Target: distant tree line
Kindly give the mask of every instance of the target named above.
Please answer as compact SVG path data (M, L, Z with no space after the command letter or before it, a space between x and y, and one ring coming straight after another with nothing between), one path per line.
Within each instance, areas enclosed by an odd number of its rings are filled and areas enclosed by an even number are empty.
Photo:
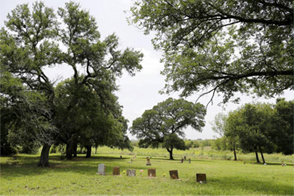
M234 159L237 160L237 151L247 152L251 152L255 153L256 159L257 162L261 162L258 153L260 153L263 163L266 163L264 153L282 153L286 155L294 154L294 124L293 119L294 105L294 101L287 101L284 99L277 99L276 104L268 104L262 103L250 104L246 104L238 109L229 113L228 115L220 114L217 115L213 124L213 128L221 137L215 140L213 144L213 148L219 150L232 150L234 153Z

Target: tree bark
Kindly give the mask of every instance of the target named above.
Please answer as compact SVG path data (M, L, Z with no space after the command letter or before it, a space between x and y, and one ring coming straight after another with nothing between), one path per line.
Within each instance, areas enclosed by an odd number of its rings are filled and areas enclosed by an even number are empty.
M255 146L255 150L256 158L257 163L260 163L259 156L258 155L257 146Z
M77 143L75 142L73 146L73 151L74 157L77 157Z
M66 158L67 160L71 160L72 158L73 150L73 146L71 138L70 140L68 140L66 147Z
M91 145L87 145L86 148L87 149L86 158L90 158L91 157L91 153L92 147Z
M234 156L234 160L237 161L236 149L235 142L233 144Z
M174 160L173 155L173 146L171 149L167 148L166 147L167 150L170 154L170 160Z
M261 158L262 156L263 163L265 163L265 161L262 150L260 146L261 145L258 145L260 153L261 153Z
M49 167L49 153L51 145L45 144L44 144L42 149L40 159L37 166L40 167Z

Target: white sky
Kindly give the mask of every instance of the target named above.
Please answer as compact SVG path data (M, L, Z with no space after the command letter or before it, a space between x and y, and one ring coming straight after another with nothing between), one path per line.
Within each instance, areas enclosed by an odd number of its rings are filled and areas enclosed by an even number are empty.
M163 101L170 96L166 95L161 95L157 92L164 87L164 76L160 75L160 72L163 68L163 64L159 63L162 53L154 50L151 43L152 35L144 35L142 31L133 26L129 26L126 19L130 14L129 9L134 1L132 0L82 0L74 2L79 2L82 8L89 11L91 15L95 17L98 25L98 28L103 38L114 33L120 38L120 45L121 49L131 47L144 53L143 70L132 77L126 74L116 82L120 85L120 90L116 93L119 98L119 103L124 106L123 114L129 121L129 128L133 120L141 116L146 109L150 109L159 102ZM211 130L211 124L214 120L215 115L221 112L227 113L238 108L244 103L261 102L275 103L275 99L268 100L260 98L253 98L242 95L240 104L229 103L224 106L216 105L223 99L220 97L215 97L213 105L208 106L206 118L206 125L201 133L189 128L185 131L187 139L209 139L214 138L215 133ZM32 4L33 0L0 0L0 27L3 27L7 14L19 4L27 3ZM52 69L47 72L51 79L55 79L61 76L64 78L71 76L72 72L70 68L65 68L61 66L57 66L53 71ZM66 1L62 0L43 0L46 6L53 8L56 12L58 7L64 7ZM294 98L294 91L286 91L283 97L289 100ZM210 97L206 96L199 100L202 104L206 105ZM196 94L186 99L194 102L199 95ZM171 94L172 97L177 98L177 94ZM135 136L128 135L131 139L135 139Z

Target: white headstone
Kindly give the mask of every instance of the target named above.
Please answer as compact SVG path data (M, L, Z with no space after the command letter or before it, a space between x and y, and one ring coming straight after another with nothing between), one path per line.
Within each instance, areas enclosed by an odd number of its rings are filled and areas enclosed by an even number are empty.
M127 176L136 176L136 170L127 170Z
M103 175L105 175L105 164L99 164L98 167L98 174Z

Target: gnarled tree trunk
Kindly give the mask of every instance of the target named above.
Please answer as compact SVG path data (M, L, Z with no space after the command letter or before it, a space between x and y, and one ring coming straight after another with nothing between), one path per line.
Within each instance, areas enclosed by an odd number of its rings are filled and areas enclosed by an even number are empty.
M67 160L71 160L72 159L73 151L73 142L71 138L70 140L68 140L66 147L66 158Z
M49 153L51 145L45 144L43 145L45 146L43 146L39 162L38 163L38 167L49 167Z
M87 150L86 158L90 158L91 157L91 153L92 147L91 145L86 145L88 146L85 146Z
M77 142L75 142L73 146L73 151L74 157L77 157Z
M260 151L263 162L264 164L265 162L265 161L262 150L260 146L261 145L258 146Z
M172 148L168 149L170 148L166 148L167 150L170 154L170 160L174 160L173 155L173 146Z
M257 163L260 163L259 156L258 155L257 146L255 146L255 150L256 158Z
M234 141L233 145L234 155L234 160L237 161L236 149L236 145Z

